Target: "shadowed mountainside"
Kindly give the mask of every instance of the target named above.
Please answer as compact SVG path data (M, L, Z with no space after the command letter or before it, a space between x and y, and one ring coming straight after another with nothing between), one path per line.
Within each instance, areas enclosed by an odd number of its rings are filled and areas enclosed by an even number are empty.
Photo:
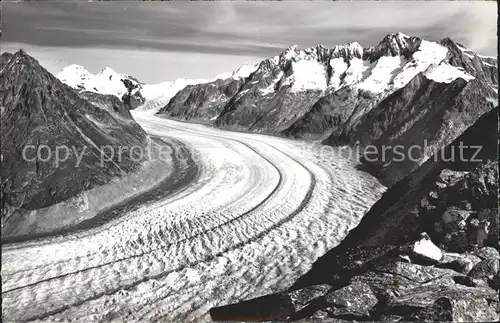
M5 65L0 74L1 84L0 98L2 106L0 135L2 147L1 173L2 221L16 221L16 215L36 209L49 206L72 197L84 190L101 185L121 176L138 167L142 160L134 157L125 151L118 160L120 147L145 146L147 141L145 132L134 120L122 102L112 96L86 93L79 94L70 87L61 82L46 70L34 59L21 50L14 54ZM109 158L112 150L115 158ZM56 152L60 154L58 159Z

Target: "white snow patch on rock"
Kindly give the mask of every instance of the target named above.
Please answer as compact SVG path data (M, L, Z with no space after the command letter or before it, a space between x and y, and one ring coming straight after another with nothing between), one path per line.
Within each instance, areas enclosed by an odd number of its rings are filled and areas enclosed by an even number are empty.
M270 85L267 87L259 90L262 95L267 95L275 92L276 83L280 81L283 75L283 72L280 72L272 81Z
M401 67L402 62L402 58L398 56L393 57L381 56L378 61L373 64L375 64L371 70L369 76L356 86L360 89L367 90L374 93L378 93L382 92L387 89L391 81L394 72Z
M437 43L428 41L422 40L418 51L412 55L413 60L409 61L403 68L401 72L394 78L393 85L393 89L398 89L403 87L410 82L410 80L414 77L419 73L424 71L432 64L438 64L442 62L446 57L448 51L447 48Z
M493 56L487 56L476 54L478 57L483 58L492 58L497 59L497 57Z
M491 64L484 61L482 63L487 66L497 67L497 65Z
M296 50L298 46L297 45L293 45L295 46L292 46L285 51L284 54L283 58L286 60L290 60L291 59L297 55Z
M432 65L423 73L426 77L440 83L449 83L458 78L461 78L467 81L474 79L473 76L463 71L458 68L453 66L446 63L442 63L438 65Z
M232 73L232 78L237 79L247 78L249 76L258 68L259 64L252 64L247 62L239 68Z
M308 90L325 90L327 85L327 78L326 70L325 66L314 60L302 60L297 62L293 62L292 65L293 74L288 78L285 84L292 84L291 92L296 92Z
M347 85L351 85L359 82L367 78L370 73L370 69L374 66L368 61L364 61L358 58L354 58L350 60L350 65L346 71L343 83Z
M471 53L464 52L464 56L465 55L471 59L475 58L474 57L474 55L470 54Z
M413 253L425 259L433 261L438 262L442 259L443 255L443 253L440 248L435 245L429 238L425 237L415 243L413 247Z

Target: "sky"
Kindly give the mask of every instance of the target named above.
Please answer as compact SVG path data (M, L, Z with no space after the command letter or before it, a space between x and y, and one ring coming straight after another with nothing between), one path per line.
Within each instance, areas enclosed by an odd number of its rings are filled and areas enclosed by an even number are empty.
M79 2L50 1L46 2L2 2L1 50L13 52L21 48L39 60L42 65L54 74L67 65L80 64L94 74L108 66L121 73L132 75L143 82L154 83L182 78L209 79L219 74L234 70L246 62L256 63L265 58L274 56L293 45L305 48L322 44L326 47L353 41L365 46L374 46L388 33L397 31L431 40L438 40L448 36L479 54L496 56L497 40L496 32L497 16L496 2L445 1L389 2L372 1L330 2L293 1L279 2L116 2Z

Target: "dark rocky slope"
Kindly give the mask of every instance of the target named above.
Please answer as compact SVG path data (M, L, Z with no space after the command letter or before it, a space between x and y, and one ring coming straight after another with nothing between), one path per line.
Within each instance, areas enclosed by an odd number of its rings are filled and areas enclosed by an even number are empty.
M160 109L159 113L163 114L167 113L169 116L184 120L200 121L204 122L214 120L221 112L225 106L240 89L243 84L242 78L237 80L230 78L225 80L219 79L213 82L200 85L188 85L174 96L166 107Z
M449 144L486 112L490 111L498 102L496 92L485 82L478 79L474 79L467 82L460 78L448 83L440 83L430 80L421 73L415 77L403 88L394 92L368 112L349 124L345 123L341 132L332 135L323 143L334 145L346 144L353 145L357 143L366 148L362 160L368 168L388 186L397 182L415 169L439 148Z
M93 93L79 93L62 83L41 66L38 62L23 51L18 51L9 61L0 74L0 98L2 107L0 136L2 148L1 171L2 234L9 234L2 229L6 221L15 226L16 218L25 212L49 206L72 197L84 190L103 184L128 172L139 166L141 162L141 158L134 158L124 149L119 160L119 148L136 146L145 147L147 140L145 132L133 119L128 110L121 101L111 96L104 96ZM36 157L36 150L43 145L49 147L40 149L40 155L46 162ZM25 151L25 159L22 152L29 144L35 147ZM59 147L60 161L54 156L58 146ZM111 162L106 157L110 156L112 150L115 156ZM101 147L107 147L102 155ZM53 153L48 156L48 148Z
M346 124L349 124L350 120L355 120L354 115L362 114L373 109L380 100L379 96L374 94L349 87L345 87L338 90L330 90L315 103L307 113L297 120L285 130L282 132L285 136L297 138L314 139L322 138L326 135L331 136L328 138L338 138L341 134ZM332 140L327 138L327 143Z
M397 182L419 166L429 156L436 150L448 144L485 113L498 104L498 72L496 59L480 57L447 37L439 42L449 50L443 62L461 69L476 78L467 82L460 77L449 83L439 83L428 78L421 72L401 89L397 90L375 105L370 99L365 105L372 103L372 108L362 108L365 112L338 124L340 124L323 143L331 145L353 145L357 143L363 146L375 146L377 153L366 154L362 159L367 169L389 186ZM412 158L405 158L403 162L391 163L394 157L394 150L390 149L383 154L383 148L401 146L405 156L409 155L409 148L414 145L427 148L427 152L419 149L411 151Z
M476 149L464 149L463 158L451 161L440 158L430 159L408 176L390 188L340 244L318 260L307 274L303 276L287 291L232 305L210 309L211 317L217 321L266 321L270 320L291 321L316 318L325 321L465 321L487 322L499 320L498 293L499 286L498 193L498 107L486 114L444 149L446 155L464 145L482 145L480 153L476 155Z

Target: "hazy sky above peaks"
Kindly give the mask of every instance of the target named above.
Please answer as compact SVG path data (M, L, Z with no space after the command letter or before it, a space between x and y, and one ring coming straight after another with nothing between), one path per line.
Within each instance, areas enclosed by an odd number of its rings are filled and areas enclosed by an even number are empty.
M39 60L53 74L69 64L78 64L95 73L107 66L121 73L127 73L149 83L174 80L178 78L211 78L219 74L233 70L247 61L252 63L278 54L284 49L295 44L302 48L322 44L326 47L332 47L336 44L357 41L363 46L376 45L387 33L400 31L412 36L433 40L449 37L463 44L471 50L483 55L496 56L497 40L496 34L497 2L465 1L407 2L352 1L348 2L229 2L78 2L51 1L47 2L2 2L2 51L15 51L22 48Z

